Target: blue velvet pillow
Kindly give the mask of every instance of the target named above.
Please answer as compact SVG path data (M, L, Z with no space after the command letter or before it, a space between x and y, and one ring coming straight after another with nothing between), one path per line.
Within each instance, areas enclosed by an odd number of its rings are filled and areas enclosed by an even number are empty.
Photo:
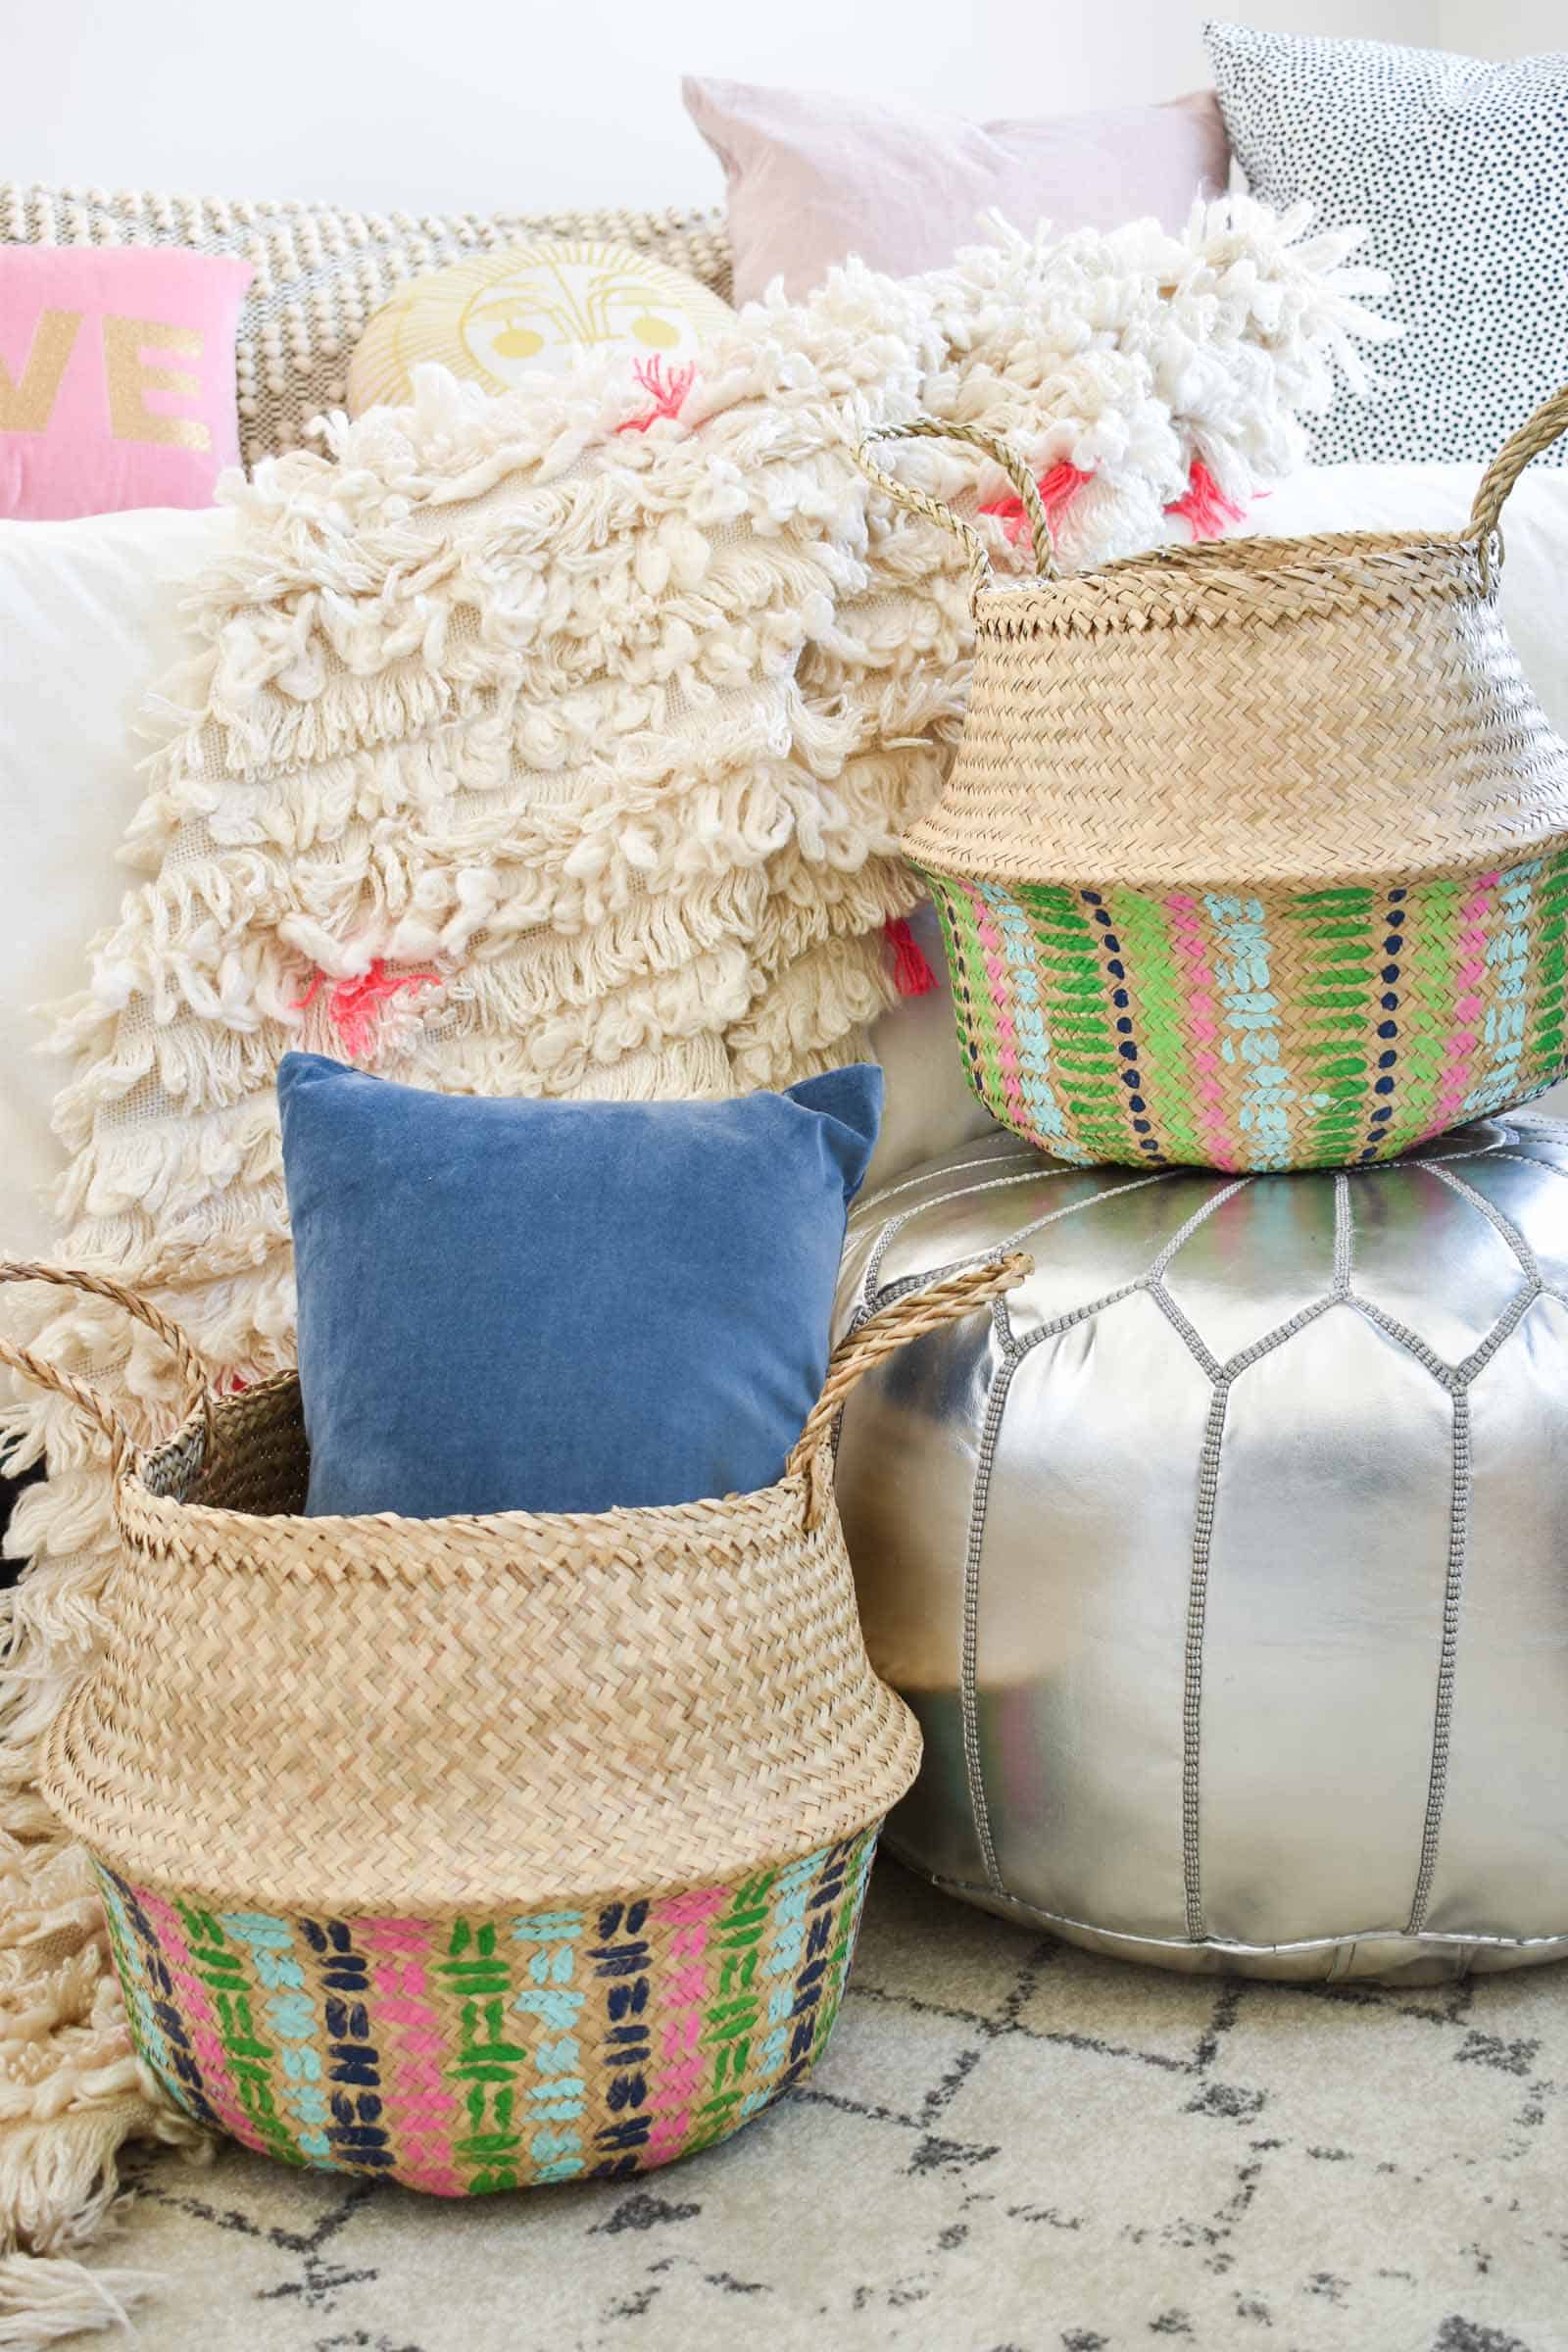
M394 1512L415 1518L508 1509L592 1511L751 1491L774 1483L822 1385L846 1214L874 1148L882 1094L880 1069L858 1064L775 1093L717 1102L607 1103L444 1096L384 1081L318 1056L289 1054L278 1070L284 1158L298 1280L300 1379L311 1452L310 1513Z

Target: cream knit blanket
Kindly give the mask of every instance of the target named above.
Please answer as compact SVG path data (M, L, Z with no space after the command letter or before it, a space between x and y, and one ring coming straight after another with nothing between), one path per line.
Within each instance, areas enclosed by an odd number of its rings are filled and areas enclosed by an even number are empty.
M935 275L902 283L851 267L802 306L754 305L691 379L630 376L613 356L496 402L430 370L409 408L331 424L328 453L286 456L229 491L240 512L236 550L202 585L189 670L156 705L161 740L128 854L142 875L64 1023L62 1261L111 1270L186 1324L220 1379L251 1378L291 1360L294 1305L271 1074L283 1050L302 1044L444 1090L629 1097L722 1094L784 1083L863 1052L866 1024L894 995L885 928L916 896L896 843L936 793L962 712L969 638L962 564L951 540L874 498L849 453L865 426L922 410L1010 433L1044 481L1065 561L1082 564L1220 522L1297 462L1297 410L1321 398L1366 320L1337 239L1244 205L1200 211L1179 237L1144 225L1052 243L1004 233ZM95 1602L115 1558L104 1449L66 1404L22 1390L4 1424L21 1463L47 1454L49 1476L18 1511L11 1547L34 1562L14 1594L0 1802L0 2226L11 2243L61 2252L88 2230L114 2187L113 2149L127 2132L183 2132L133 2058L82 1858L55 1836L31 1781L35 1740L95 1646ZM116 1398L149 1436L172 1405L163 1350L104 1305L8 1291L6 1328ZM966 454L926 444L899 464L972 513L1005 561L1016 502Z

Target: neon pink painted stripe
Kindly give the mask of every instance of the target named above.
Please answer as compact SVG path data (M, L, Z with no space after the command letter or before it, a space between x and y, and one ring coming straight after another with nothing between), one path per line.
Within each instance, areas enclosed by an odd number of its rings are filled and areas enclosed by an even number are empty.
M1187 968L1185 1021L1195 1078L1195 1105L1200 1131L1214 1165L1227 1168L1236 1157L1224 1105L1224 1091L1219 1058L1215 1047L1219 1032L1219 1004L1198 903L1186 894L1172 894L1163 901L1176 951Z
M1029 1131L1031 1124L1019 1078L1019 1058L1016 1031L1009 1009L1010 994L1007 956L1002 935L986 902L976 886L966 881L961 884L973 910L988 974L1000 1041L999 1059L1004 1096L1015 1122Z
M712 1921L723 1912L730 1895L726 1886L713 1886L676 1895L649 1912L649 1934L669 1927L669 1959L682 1965L671 1969L665 1993L669 2004L661 2052L662 2065L652 2087L653 2122L647 2146L650 2163L667 2161L679 2154L692 2133L692 2104L701 2092L704 2066L699 2047L709 1979L704 1957Z
M442 2196L462 2196L466 2189L452 2156L453 2128L459 2113L458 2101L442 2079L443 2034L429 1998L424 1956L436 1932L426 1922L377 1918L361 1922L361 1941L378 1956L371 1971L378 1998L377 2020L383 2026L384 2112L398 2138L399 2177L410 2185Z
M1430 1133L1442 1133L1459 1118L1473 1080L1475 1052L1480 1042L1483 1005L1479 991L1486 974L1486 919L1500 874L1495 872L1480 877L1461 906L1456 945L1459 956L1454 968L1454 1029L1447 1043L1447 1058Z
M165 1960L176 1986L208 2100L225 2129L244 2144L263 2153L276 2153L272 2142L258 2129L241 2102L219 2036L208 1989L198 1975L179 1916L170 1904L148 1890L137 1889L137 1900L158 1933Z

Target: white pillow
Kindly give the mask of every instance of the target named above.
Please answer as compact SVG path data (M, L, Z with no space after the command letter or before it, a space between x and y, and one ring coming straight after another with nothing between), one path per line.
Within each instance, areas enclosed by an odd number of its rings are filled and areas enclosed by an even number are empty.
M65 1161L48 1124L61 1067L43 1052L50 1025L38 1009L85 985L87 941L115 918L129 879L114 856L144 790L135 765L143 750L130 725L150 682L180 657L179 602L196 570L227 545L234 519L227 510L182 511L155 509L58 522L0 521L0 1255L36 1255L50 1249L54 1229L45 1195Z

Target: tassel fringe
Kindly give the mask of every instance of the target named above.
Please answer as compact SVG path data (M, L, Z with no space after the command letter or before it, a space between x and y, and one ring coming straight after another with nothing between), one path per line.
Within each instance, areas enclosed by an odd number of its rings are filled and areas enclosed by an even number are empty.
M112 2329L130 2330L133 2308L150 2292L156 2282L145 2274L124 2270L90 2271L74 2259L14 2254L0 2258L0 2347L40 2347L81 2334Z

